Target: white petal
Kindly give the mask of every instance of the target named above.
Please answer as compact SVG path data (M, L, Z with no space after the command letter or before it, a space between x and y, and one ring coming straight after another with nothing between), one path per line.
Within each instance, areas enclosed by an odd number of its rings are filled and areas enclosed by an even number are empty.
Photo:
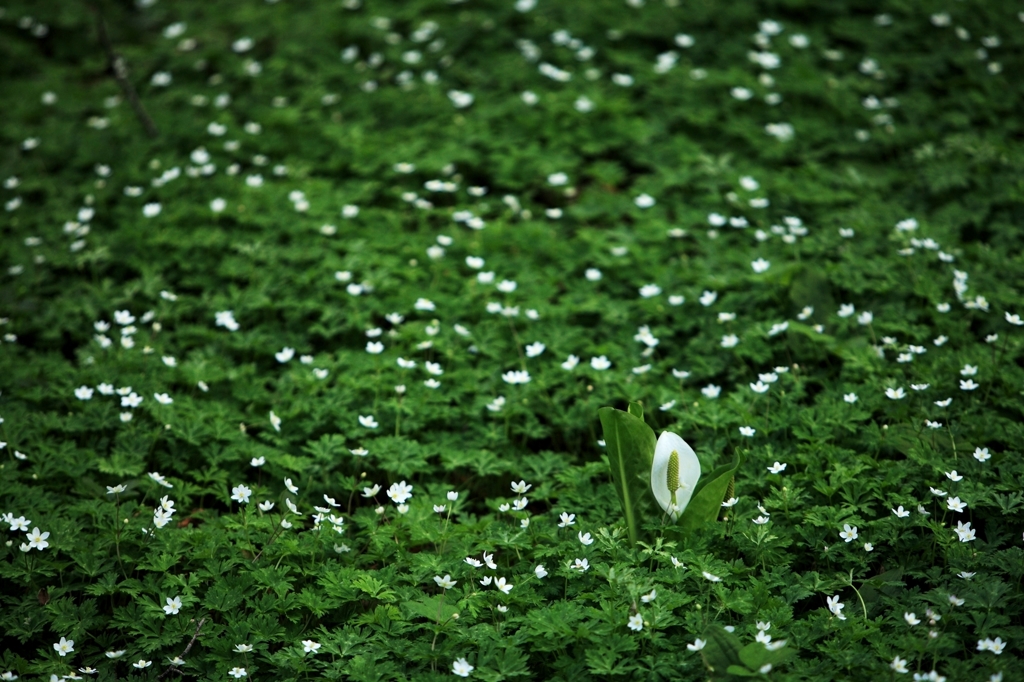
M667 431L662 433L657 442L653 459L651 478L652 491L660 506L675 520L688 504L700 476L700 463L691 447L680 437L676 434ZM668 468L672 451L678 452L679 466L679 488L676 492L675 509L669 509L672 505L672 491L668 487Z

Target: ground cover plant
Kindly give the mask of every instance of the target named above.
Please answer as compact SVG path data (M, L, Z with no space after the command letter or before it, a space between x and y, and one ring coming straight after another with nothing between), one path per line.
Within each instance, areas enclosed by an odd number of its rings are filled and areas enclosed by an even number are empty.
M1022 9L1016 2L802 2L439 0L8 2L0 8L0 193L0 679L93 679L595 680L599 679L1022 680L1024 349Z

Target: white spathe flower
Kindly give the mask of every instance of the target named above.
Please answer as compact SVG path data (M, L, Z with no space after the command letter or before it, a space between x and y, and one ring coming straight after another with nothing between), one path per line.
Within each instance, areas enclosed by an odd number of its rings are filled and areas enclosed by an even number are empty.
M689 503L701 473L700 464L692 448L680 437L676 434L667 431L662 433L656 444L651 473L651 483L652 491L659 504L669 515L672 520L676 520Z

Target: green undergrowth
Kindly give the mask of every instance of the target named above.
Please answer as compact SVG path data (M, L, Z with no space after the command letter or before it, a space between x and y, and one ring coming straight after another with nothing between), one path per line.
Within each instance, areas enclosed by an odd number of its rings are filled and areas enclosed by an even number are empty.
M0 21L0 469L0 679L162 679L517 680L1021 680L1024 544L1024 312L1022 92L1024 17L1013 2L802 2L435 0L51 3L6 0ZM610 474L597 410L640 402L649 427L683 436L705 471L742 461L719 517L679 536L659 518L642 519L634 548ZM119 85L97 26L129 69Z

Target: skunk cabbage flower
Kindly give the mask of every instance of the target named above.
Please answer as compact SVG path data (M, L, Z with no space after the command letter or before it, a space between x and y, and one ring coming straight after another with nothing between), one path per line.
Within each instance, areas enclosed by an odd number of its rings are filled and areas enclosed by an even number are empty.
M700 464L692 448L679 435L669 432L663 432L656 443L651 473L651 487L656 500L674 522L689 503L701 473Z

